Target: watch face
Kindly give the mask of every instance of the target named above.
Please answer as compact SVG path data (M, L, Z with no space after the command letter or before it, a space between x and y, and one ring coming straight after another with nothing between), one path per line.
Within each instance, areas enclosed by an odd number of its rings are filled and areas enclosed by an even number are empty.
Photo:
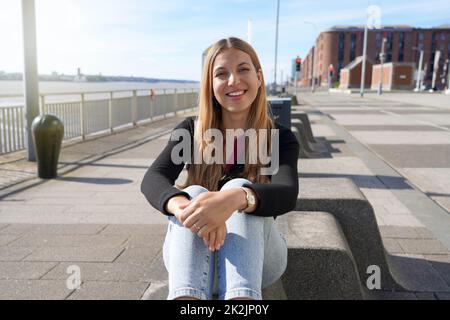
M248 201L250 205L254 205L255 203L255 197L252 195L250 195L248 199Z

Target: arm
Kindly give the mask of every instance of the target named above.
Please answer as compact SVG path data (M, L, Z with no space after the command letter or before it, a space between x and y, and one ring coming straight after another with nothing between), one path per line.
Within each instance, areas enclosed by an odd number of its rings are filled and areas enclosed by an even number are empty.
M169 141L164 149L147 171L141 183L141 191L152 206L161 212L166 215L174 215L173 206L167 207L168 202L173 196L180 200L179 196L189 198L188 194L174 187L175 180L177 179L184 166L184 163L174 164L171 158L171 154L173 147L179 143L182 139L175 141ZM178 124L174 130L181 128L189 130L191 133L191 125L193 126L192 118L187 118Z
M252 214L260 216L277 216L291 211L295 208L299 190L298 179L298 173L297 164L299 153L299 144L295 136L290 130L284 128L280 130L280 146L279 169L277 173L273 175L270 183L264 184L246 184L243 186L251 189L255 192L257 200L257 205Z

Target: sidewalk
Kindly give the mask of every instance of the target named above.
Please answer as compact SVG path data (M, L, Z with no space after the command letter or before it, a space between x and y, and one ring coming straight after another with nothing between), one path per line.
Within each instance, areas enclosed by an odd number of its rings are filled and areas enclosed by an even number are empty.
M61 150L59 178L50 180L35 179L36 165L23 160L0 165L2 186L0 201L0 299L140 299L148 287L167 277L161 258L161 237L165 235L167 221L164 216L150 206L140 192L140 184L145 171L164 146L173 127L184 118L193 113L180 113L177 118L172 117L122 132L69 146ZM69 290L66 285L69 274L67 268L74 265L81 269L82 288L78 290ZM9 188L3 172L12 169L16 170Z
M61 152L59 178L46 181L34 178L35 166L24 160L0 165L1 182L0 199L0 299L166 299L167 273L163 264L161 251L167 224L165 217L150 206L140 192L140 184L145 171L164 146L174 125L190 114L186 113L123 132L66 147ZM402 267L414 286L410 293L385 293L385 299L450 299L450 252L425 225L414 216L409 208L373 167L380 164L375 161L370 165L359 151L360 145L345 135L340 126L311 103L296 107L309 113L315 137L324 142L329 151L328 156L314 159L299 159L299 176L330 175L346 176L352 178L374 207L386 249L393 255L416 257L411 263ZM71 275L67 270L69 266L78 266L81 271L81 289L68 289L66 283ZM5 178L4 171L10 172L10 182Z

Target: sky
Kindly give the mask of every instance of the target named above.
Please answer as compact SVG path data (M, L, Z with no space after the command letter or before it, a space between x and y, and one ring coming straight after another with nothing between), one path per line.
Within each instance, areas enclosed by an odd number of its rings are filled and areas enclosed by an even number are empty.
M36 6L38 61L39 74L49 74L54 71L66 74L75 74L78 67L86 74L134 76L169 79L183 79L199 81L201 77L202 52L210 45L221 38L233 36L248 40L248 20L252 20L252 33L251 42L261 61L266 82L272 82L274 77L276 20L277 0L60 0L35 0ZM405 24L416 27L431 27L443 24L450 24L450 0L382 0L376 1L338 0L280 0L277 76L279 82L282 72L284 80L291 71L291 62L297 55L304 58L320 31L336 25L361 25L365 22L367 6L375 5L380 8L382 25ZM0 0L0 71L11 72L23 72L23 58L21 0Z

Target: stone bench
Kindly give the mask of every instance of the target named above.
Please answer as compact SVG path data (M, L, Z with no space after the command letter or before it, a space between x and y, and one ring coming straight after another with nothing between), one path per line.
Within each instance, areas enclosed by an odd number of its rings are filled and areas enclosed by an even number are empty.
M317 142L314 137L312 132L311 125L307 113L303 111L291 110L291 129L298 141L300 145L300 151L299 158L310 158L314 157L317 153L313 145Z
M291 113L291 119L296 119L300 120L303 125L305 132L306 137L309 142L314 143L316 142L315 138L314 138L312 130L310 121L307 113L303 111L296 110L292 110Z
M303 178L299 180L300 186L300 192L295 211L288 213L277 218L277 223L281 231L285 236L288 243L289 253L288 267L282 278L284 293L288 299L359 299L368 297L371 293L366 286L367 279L373 274L367 270L371 266L377 266L380 270L380 278L381 290L388 291L405 291L404 287L398 283L394 277L398 273L393 266L389 264L389 257L384 248L373 209L368 201L351 180L346 178Z
M315 152L314 148L310 141L306 138L306 131L304 126L302 122L298 119L292 119L291 122L291 131L293 132L297 139L300 145L300 158L311 158L312 156Z
M332 214L325 212L294 211L277 218L277 223L280 230L285 236L288 246L288 266L281 279L284 291L278 288L278 299L285 297L290 300L327 299L363 299L362 291L356 265L348 244L339 224ZM268 288L274 297L275 288Z

